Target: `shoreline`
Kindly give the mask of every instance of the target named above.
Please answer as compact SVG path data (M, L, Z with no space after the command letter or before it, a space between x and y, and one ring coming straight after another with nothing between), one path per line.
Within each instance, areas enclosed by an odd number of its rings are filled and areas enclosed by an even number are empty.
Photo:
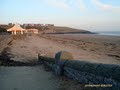
M111 36L120 36L120 31L111 31L107 32L101 31L100 32L96 32L96 34L100 35Z

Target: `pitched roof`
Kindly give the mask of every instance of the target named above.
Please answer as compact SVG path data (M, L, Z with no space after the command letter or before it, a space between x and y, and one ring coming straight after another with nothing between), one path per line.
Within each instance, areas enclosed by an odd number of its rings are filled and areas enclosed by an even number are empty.
M26 29L24 29L19 25L21 24L15 24L12 28L8 29L7 30L7 31L11 31L18 30L24 31Z

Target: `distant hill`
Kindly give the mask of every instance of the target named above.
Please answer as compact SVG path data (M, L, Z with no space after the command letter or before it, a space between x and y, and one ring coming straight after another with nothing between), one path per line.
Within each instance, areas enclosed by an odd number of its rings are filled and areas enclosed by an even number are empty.
M77 29L68 27L64 27L56 26L55 25L54 30L57 34L58 33L62 34L63 33L81 33L88 34L92 34L92 32L85 30L81 29Z

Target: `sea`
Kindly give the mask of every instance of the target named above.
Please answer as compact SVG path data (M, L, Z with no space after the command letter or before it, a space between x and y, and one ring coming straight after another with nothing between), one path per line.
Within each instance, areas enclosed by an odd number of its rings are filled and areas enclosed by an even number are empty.
M120 31L110 31L106 32L102 31L104 32L95 32L98 33L99 35L103 35L116 36L120 36Z

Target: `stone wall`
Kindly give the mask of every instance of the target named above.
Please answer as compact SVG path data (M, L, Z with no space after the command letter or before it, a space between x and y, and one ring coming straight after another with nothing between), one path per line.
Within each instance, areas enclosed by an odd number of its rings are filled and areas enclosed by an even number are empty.
M39 61L48 66L52 68L52 69L56 75L64 75L72 79L79 81L79 83L83 84L94 85L100 85L101 87L105 87L105 84L106 86L111 88L110 90L120 90L119 87L120 89L120 65L105 64L97 63L92 63L84 61L76 60L58 60L56 63L56 59L49 58L47 57L39 56ZM109 90L110 89L107 89L105 90Z

